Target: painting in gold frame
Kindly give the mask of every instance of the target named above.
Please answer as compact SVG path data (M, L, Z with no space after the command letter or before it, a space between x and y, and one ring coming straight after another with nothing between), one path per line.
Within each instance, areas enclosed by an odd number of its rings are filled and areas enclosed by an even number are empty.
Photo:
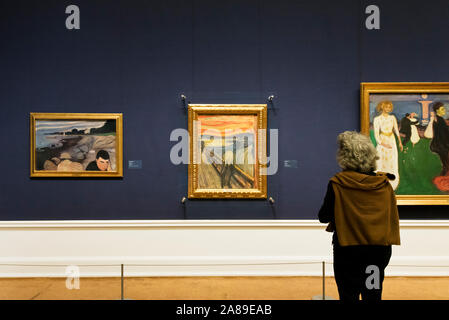
M422 83L398 82L396 83L361 83L361 132L369 135L378 152L377 170L394 173L397 177L391 184L396 194L398 205L449 205L449 122L448 118L449 104L449 83L434 82Z
M30 113L30 177L123 177L123 117L121 113Z
M190 139L189 147L188 198L204 198L208 199L221 198L236 199L240 198L251 199L263 199L267 198L266 150L267 108L265 104L220 105L188 104L188 127Z

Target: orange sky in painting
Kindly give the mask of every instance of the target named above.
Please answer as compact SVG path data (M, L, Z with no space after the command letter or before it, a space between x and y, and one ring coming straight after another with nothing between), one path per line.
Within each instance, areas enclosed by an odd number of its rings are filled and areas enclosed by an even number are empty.
M210 129L218 130L224 134L225 130L232 130L229 134L240 133L255 133L255 126L256 116L250 115L199 115L198 118L201 124L201 135L207 130L212 130Z

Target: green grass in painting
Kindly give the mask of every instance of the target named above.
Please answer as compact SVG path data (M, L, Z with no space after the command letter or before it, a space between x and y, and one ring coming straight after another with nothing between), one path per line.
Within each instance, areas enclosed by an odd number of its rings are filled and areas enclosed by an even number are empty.
M430 139L421 138L419 142L413 146L413 144L409 141L404 147L404 151L402 152L398 149L399 172L400 180L399 187L394 191L398 195L437 195L448 194L441 191L434 185L432 181L434 177L438 176L442 168L441 162L438 156L430 151ZM370 136L373 143L376 147L376 143L373 130L370 130Z
M414 145L409 141L404 148L404 152L399 152L399 165L400 183L396 191L396 194L407 194L411 195L415 194L430 195L437 195L444 194L434 185L432 181L434 177L438 176L441 171L442 167L439 157L430 151L430 139L421 139L418 143Z
M370 137L372 142L375 147L377 147L377 142L374 135L374 130L370 130Z

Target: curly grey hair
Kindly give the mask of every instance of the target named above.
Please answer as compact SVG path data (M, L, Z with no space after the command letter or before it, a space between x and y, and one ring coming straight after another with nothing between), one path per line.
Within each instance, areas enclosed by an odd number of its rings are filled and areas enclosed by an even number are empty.
M376 160L379 159L377 152L369 137L355 131L346 131L338 135L337 141L338 145L337 156L337 161L340 167L344 170L349 170L366 173L376 170Z

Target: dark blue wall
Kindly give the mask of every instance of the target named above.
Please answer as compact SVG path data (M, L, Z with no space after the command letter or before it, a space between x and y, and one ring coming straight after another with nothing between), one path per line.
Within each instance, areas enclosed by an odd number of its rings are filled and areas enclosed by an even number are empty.
M74 1L31 1L3 0L0 5L0 63L1 89L0 144L2 148L0 186L0 220L68 219L314 219L323 197L328 180L338 169L335 162L335 141L338 132L359 129L359 84L363 81L449 81L449 44L446 38L449 32L449 1L419 1L297 0L247 1L243 0L135 1L78 0ZM184 208L179 201L187 192L187 167L170 164L169 152L174 143L169 141L170 132L176 128L186 128L187 118L179 97L183 92L191 103L265 103L270 93L275 95L275 110L269 110L269 127L279 129L279 172L268 178L268 194L277 201L272 207L267 201L187 201ZM29 112L122 112L124 116L124 178L116 180L84 179L29 179ZM447 207L400 207L401 218L448 218ZM376 3L381 9L381 31L364 29L365 6ZM79 5L81 12L81 30L65 29L65 7L71 4ZM143 160L142 170L127 169L127 160ZM284 160L298 160L298 168L283 167Z

